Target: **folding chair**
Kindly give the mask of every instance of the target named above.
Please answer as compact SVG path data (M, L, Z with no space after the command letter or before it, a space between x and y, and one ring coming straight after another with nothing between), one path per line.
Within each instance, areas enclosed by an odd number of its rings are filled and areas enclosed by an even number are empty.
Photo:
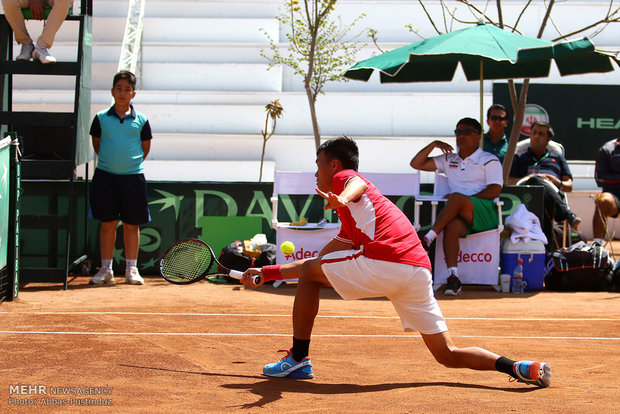
M501 209L504 202L496 201L499 219L498 228L470 235L459 239L459 255L458 259L459 277L463 284L486 284L493 285L497 284L500 254L500 235L503 229ZM431 202L432 208L431 217L434 224L436 217L436 210L439 203L447 201L443 197L450 192L447 176L436 173L434 183L434 192L432 196L417 196L416 201L416 224L419 225L419 208L425 202ZM445 260L445 255L443 251L443 232L441 232L435 241L434 280L435 289L446 282L449 275Z
M338 233L341 224L328 222L310 223L303 226L292 225L291 222L281 222L278 218L278 208L281 203L291 218L298 219L297 214L289 200L282 195L307 195L315 197L321 197L315 192L316 180L314 173L306 172L280 171L276 170L274 174L274 190L271 198L272 206L272 226L276 231L276 242L279 247L283 241L292 241L295 246L295 251L287 256L278 249L276 259L276 263L282 264L317 256L323 246ZM419 173L362 173L362 175L377 187L383 195L396 195L417 197L419 193L420 182Z
M564 156L565 154L565 150L562 144L558 142L554 141L549 141L547 148L550 151L558 153ZM527 151L530 145L530 140L529 138L518 142L514 153L519 153Z
M563 223L562 247L567 247L567 240L570 246L572 243L572 229L567 219ZM562 144L558 142L554 141L550 141L547 145L547 150L553 152L558 153L564 156L565 154L565 150ZM516 148L515 153L519 153L527 151L530 145L530 140L529 138L518 142ZM550 183L544 182L547 184L554 190L557 192L560 191ZM564 196L564 201L568 206L568 199L565 193ZM519 185L520 181L516 184Z

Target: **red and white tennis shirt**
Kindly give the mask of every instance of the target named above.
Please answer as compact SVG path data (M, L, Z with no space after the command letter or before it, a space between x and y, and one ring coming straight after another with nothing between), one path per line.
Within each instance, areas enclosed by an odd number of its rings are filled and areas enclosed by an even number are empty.
M414 228L410 221L398 207L381 194L377 188L356 171L347 169L340 171L333 176L333 193L338 194L342 193L349 179L356 176L361 178L368 186L366 192L357 200L349 202L347 206L335 209L342 224L340 231L335 238L340 241L352 243L355 250L363 248L363 256L372 259L424 267L431 270L431 264L428 256L422 245Z

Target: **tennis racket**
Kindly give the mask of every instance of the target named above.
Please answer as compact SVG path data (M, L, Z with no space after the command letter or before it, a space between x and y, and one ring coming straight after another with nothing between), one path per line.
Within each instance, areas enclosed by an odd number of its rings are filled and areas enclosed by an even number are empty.
M244 272L229 269L224 266L217 260L211 247L206 243L197 239L190 238L177 242L168 248L160 262L160 272L163 278L167 281L174 284L189 284L197 282L209 276L216 275L226 275L240 280ZM255 285L260 282L260 276L254 276ZM214 263L217 265L214 272L209 272ZM218 271L218 267L223 271Z

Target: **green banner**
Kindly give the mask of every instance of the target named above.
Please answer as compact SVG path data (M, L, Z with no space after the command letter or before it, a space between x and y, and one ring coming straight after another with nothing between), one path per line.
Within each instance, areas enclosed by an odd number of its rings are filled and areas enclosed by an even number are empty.
M168 246L181 239L193 237L207 241L218 255L222 248L236 240L248 239L259 233L266 234L268 241L275 244L275 230L271 227L273 183L212 183L190 182L148 182L149 205L152 221L141 226L139 268L146 274L157 274L159 261ZM95 267L100 265L99 242L99 222L87 217L86 192L84 182L77 182L75 186L74 209L76 213L72 225L70 262L85 253L92 261ZM64 256L64 230L48 231L33 229L22 229L20 236L22 267L47 267L53 265L43 253L60 261ZM65 211L68 207L65 184L50 182L40 183L26 181L23 185L21 214L54 214ZM317 222L323 218L333 223L337 218L331 210L323 210L324 200L317 195L280 195L278 220L286 222L294 221L304 216L311 222ZM124 272L122 227L119 223L114 254L115 272ZM411 196L389 197L413 220L413 200Z
M9 193L10 185L10 146L11 140L8 136L0 141L0 217L3 217L0 221L0 269L4 269L7 265L7 255L9 247L9 201L10 197Z
M605 142L620 136L620 114L617 110L620 106L620 85L585 85L541 84L535 83L529 85L526 110L521 139L529 138L529 127L534 119L542 120L550 123L555 132L554 140L560 142L565 148L566 158L572 160L587 160L594 161L598 150ZM506 131L510 131L513 118L513 113L506 83L493 83L493 102L504 105L508 110L509 124ZM516 84L517 96L520 92L521 84Z
M208 242L218 255L222 248L236 240L246 240L259 233L266 234L268 241L275 244L275 230L271 227L272 215L271 197L273 189L272 183L212 183L190 182L148 182L149 205L152 221L141 226L139 266L143 274L158 274L158 262L168 246L183 238L199 238ZM72 226L70 262L85 253L96 268L100 264L99 245L99 222L87 217L86 188L83 182L77 182L75 188L74 207L75 215ZM60 230L54 232L32 229L22 229L20 236L22 267L47 267L49 258L41 258L42 252L55 256L60 260L64 257L64 232ZM21 214L52 214L64 211L69 207L63 183L49 183L23 182L22 188ZM330 223L338 220L332 210L323 210L324 200L316 195L281 195L278 209L280 221L288 222L298 220L302 216L315 223L325 217ZM529 210L542 217L542 188L534 187L506 186L502 194L504 215L510 214L519 203L525 203ZM124 263L122 227L119 223L114 254L114 264L116 273L124 273ZM413 221L413 198L409 196L388 197ZM421 222L424 230L430 226L430 210L422 209Z

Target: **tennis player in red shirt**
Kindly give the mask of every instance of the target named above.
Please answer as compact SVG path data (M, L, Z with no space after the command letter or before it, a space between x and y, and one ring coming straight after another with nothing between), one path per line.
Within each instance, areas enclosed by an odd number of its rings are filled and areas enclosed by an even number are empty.
M331 286L346 300L376 297L388 297L398 313L405 331L418 331L436 360L447 367L481 370L495 370L506 373L520 381L543 387L549 386L551 378L550 364L531 361L514 361L478 347L459 348L452 341L444 318L433 293L430 261L410 221L399 208L382 195L376 187L357 172L359 153L356 143L347 136L325 141L317 150L317 193L327 201L326 208L335 209L341 222L340 232L323 247L318 257L302 260L287 264L247 269L241 283L255 287L253 276L261 274L259 285L269 280L298 279L293 312L293 344L291 350L280 361L264 366L263 373L268 376L307 379L314 378L309 352L309 345L314 322L319 306L319 291L324 286Z

